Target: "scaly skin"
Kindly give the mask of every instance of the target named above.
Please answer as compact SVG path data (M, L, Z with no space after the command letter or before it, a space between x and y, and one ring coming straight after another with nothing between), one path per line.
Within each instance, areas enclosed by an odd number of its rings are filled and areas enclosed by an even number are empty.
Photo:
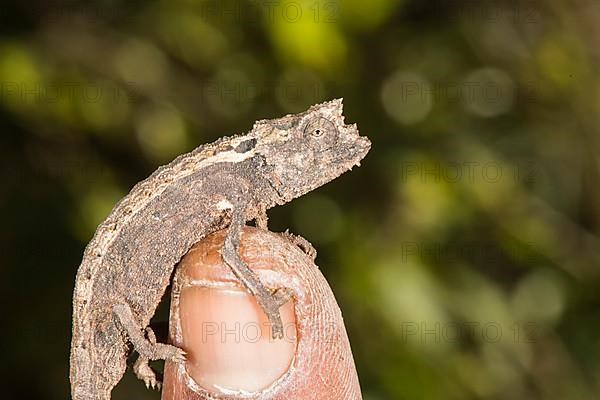
M117 204L108 217L99 227L86 249L76 279L73 301L73 331L70 360L72 396L74 400L106 400L124 373L130 342L143 360L166 359L181 362L186 358L184 352L172 346L153 342L144 332L170 281L174 267L192 245L210 233L228 227L228 234L222 251L223 259L249 291L254 294L273 324L273 335L278 336L281 323L278 311L279 303L239 258L240 231L246 221L257 219L262 227L266 229L266 210L276 205L281 205L330 181L359 163L370 148L370 141L359 135L356 125L344 125L341 99L310 107L306 112L276 119L258 121L247 134L222 138L210 144L203 145L155 171L150 177L139 183ZM142 362L137 362L136 371L142 371L147 384L155 381Z

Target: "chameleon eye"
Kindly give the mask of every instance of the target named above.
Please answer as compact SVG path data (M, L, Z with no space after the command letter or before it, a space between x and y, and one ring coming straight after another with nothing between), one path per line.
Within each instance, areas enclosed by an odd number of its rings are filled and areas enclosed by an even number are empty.
M319 116L319 118L309 121L306 125L304 129L304 133L313 137L318 138L335 133L336 129L333 123L325 118Z

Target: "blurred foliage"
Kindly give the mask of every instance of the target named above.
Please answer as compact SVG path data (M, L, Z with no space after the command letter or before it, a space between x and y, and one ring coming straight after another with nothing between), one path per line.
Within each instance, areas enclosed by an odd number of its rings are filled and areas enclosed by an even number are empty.
M600 399L600 281L599 102L600 10L597 0L499 1L295 1L95 0L83 1L4 1L0 9L0 207L2 218L0 233L3 317L2 354L5 399L68 399L68 361L72 286L83 248L116 201L158 166L204 142L249 129L255 120L303 110L310 104L344 96L346 117L373 140L373 148L362 167L310 195L271 212L272 230L292 229L316 243L319 264L332 285L345 316L365 399ZM115 391L114 399L158 399L129 373Z

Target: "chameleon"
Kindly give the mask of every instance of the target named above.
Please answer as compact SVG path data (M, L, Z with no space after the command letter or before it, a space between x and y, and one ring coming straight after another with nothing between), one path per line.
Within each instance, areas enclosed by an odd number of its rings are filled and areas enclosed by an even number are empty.
M109 215L99 226L85 249L75 280L70 361L71 392L73 400L109 400L112 390L124 375L131 347L140 355L133 366L134 374L149 386L160 386L155 373L148 364L151 359L185 362L185 351L169 344L156 342L156 337L148 325L169 284L176 265L193 245L209 234L226 228L226 238L221 250L223 260L243 286L254 296L269 320L274 338L282 337L283 329L278 308L291 298L285 288L266 288L239 256L241 232L247 222L254 221L258 228L267 229L267 210L277 205L282 205L327 183L360 163L370 149L371 143L367 137L360 135L356 124L344 124L342 99L336 99L313 106L301 113L257 121L247 133L221 138L209 144L204 144L160 167L146 179L136 184L126 196L117 203ZM286 231L287 236L306 251L312 253L307 241Z

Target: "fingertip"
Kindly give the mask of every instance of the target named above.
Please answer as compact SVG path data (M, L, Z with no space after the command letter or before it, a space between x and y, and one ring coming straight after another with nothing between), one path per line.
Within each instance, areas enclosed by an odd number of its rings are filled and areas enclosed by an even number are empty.
M353 359L340 310L327 283L311 259L281 235L246 227L242 239L242 258L259 276L266 285L272 288L285 287L294 292L294 301L286 304L280 309L285 329L283 340L272 339L270 329L261 326L269 327L267 319L254 298L237 284L237 279L221 261L218 251L225 237L222 231L205 238L190 251L193 257L185 257L178 269L174 285L171 313L171 338L174 344L184 348L190 354L185 365L166 364L163 400L203 400L208 395L221 395L234 399L237 392L245 398L260 399L284 399L295 398L361 400L361 395Z
M271 385L287 371L294 357L296 345L295 331L285 338L272 340L270 324L254 298L244 290L237 288L216 288L191 286L183 289L180 300L180 311L183 345L190 354L186 367L188 374L201 387L214 394L242 392L257 392L265 389ZM290 303L280 309L282 320L286 326L296 326L292 303Z

